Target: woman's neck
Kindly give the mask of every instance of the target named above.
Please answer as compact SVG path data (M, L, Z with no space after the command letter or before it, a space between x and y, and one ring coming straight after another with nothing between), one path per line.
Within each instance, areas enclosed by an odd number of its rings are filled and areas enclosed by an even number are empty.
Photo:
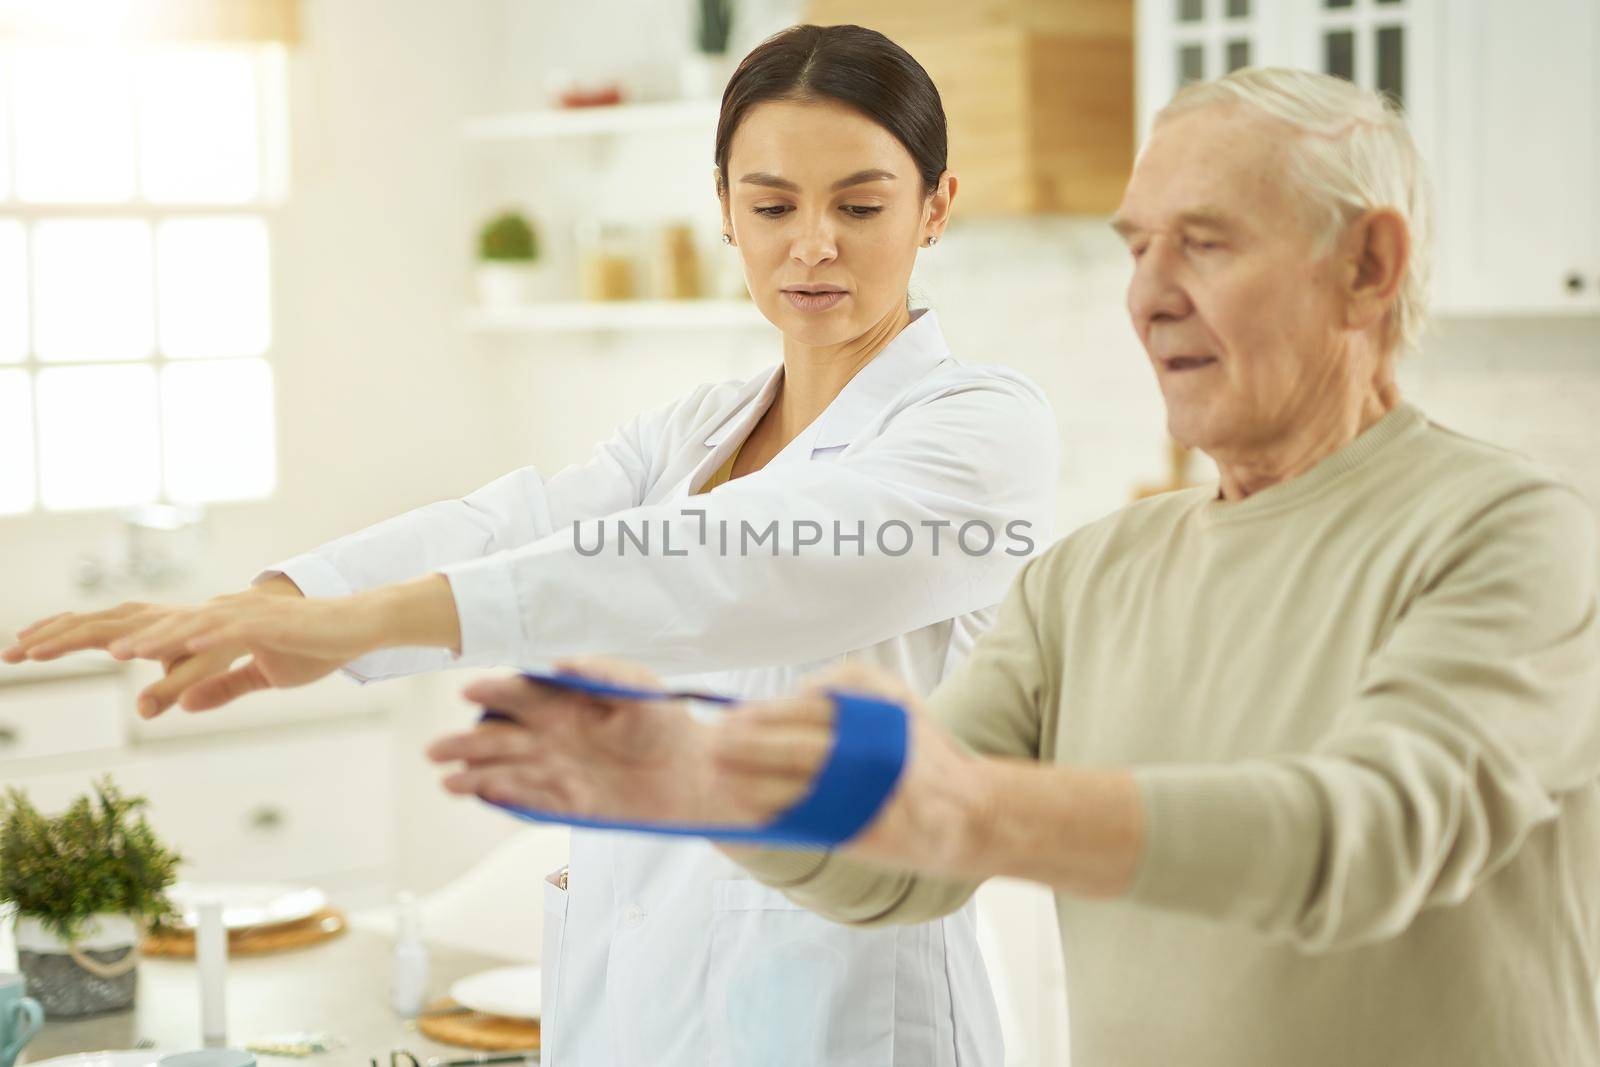
M796 437L826 409L855 375L912 322L909 311L902 302L890 314L859 336L839 345L809 346L785 337L783 354L784 376L778 395L768 413L774 424L780 448Z

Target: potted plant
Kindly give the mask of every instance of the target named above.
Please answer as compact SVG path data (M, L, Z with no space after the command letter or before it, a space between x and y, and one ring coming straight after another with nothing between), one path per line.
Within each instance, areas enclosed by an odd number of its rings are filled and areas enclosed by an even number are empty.
M17 958L31 994L39 1000L49 1018L60 1018L122 1009L133 1005L140 943L145 926L175 914L165 891L173 883L180 857L160 843L142 813L146 800L123 796L108 775L94 783L94 795L79 797L64 814L52 817L41 813L21 790L10 788L0 803L0 903L15 910Z
M732 0L696 0L696 28L695 51L683 59L681 69L681 92L686 99L720 98L732 71L728 49L732 26Z
M478 246L479 262L477 278L480 302L489 308L507 308L527 303L536 297L537 267L540 249L537 232L525 216L515 211L505 211L488 220L480 230Z

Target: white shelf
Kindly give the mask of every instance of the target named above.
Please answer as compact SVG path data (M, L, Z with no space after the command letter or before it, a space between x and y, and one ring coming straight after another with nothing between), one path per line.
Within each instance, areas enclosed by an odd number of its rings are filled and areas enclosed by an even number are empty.
M720 106L717 100L705 100L615 105L565 109L552 109L469 119L464 126L464 135L469 141L533 141L684 128L715 129Z
M478 333L608 332L748 328L768 325L754 304L747 300L638 301L541 303L503 309L473 308L467 315L467 328Z

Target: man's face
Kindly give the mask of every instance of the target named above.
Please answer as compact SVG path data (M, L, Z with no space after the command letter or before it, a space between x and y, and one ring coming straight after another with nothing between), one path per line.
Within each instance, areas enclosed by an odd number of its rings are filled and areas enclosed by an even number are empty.
M1126 300L1132 321L1155 370L1167 407L1169 433L1182 444L1235 457L1281 444L1300 428L1326 419L1331 404L1342 410L1360 390L1364 368L1356 367L1344 339L1343 301L1332 258L1321 254L1304 205L1297 201L1288 173L1290 128L1232 106L1212 106L1160 122L1138 160L1113 225L1123 235L1135 262Z

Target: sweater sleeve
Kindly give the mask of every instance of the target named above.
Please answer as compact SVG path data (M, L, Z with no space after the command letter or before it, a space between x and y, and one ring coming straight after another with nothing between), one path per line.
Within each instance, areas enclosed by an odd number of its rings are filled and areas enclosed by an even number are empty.
M1052 551L1025 564L1000 607L995 625L980 638L969 657L929 696L928 712L974 754L1039 759L1043 709L1055 707L1054 679L1061 666L1042 653L1036 608ZM795 902L837 922L863 926L924 922L959 910L982 881L944 879L885 869L834 853L798 851L769 851L739 854L736 859L759 880L782 891Z
M1532 830L1555 817L1560 796L1600 774L1600 626L1597 622L1597 542L1593 519L1582 499L1566 488L1547 484L1519 489L1469 518L1436 555L1404 612L1372 656L1336 727L1308 754L1212 766L1156 765L1136 770L1147 832L1142 862L1128 899L1140 904L1248 926L1312 953L1381 940L1401 934L1422 910L1459 903L1513 857Z

